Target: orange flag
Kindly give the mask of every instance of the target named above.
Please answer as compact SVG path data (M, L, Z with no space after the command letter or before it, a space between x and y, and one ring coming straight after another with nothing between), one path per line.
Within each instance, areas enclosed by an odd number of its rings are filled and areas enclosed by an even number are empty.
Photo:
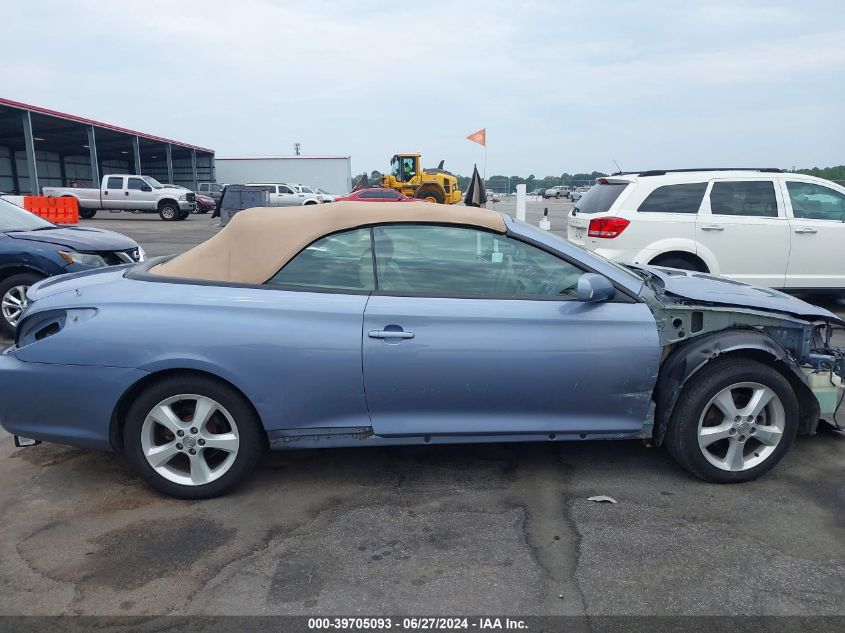
M482 128L482 129L465 137L470 141L474 142L486 147L486 128Z

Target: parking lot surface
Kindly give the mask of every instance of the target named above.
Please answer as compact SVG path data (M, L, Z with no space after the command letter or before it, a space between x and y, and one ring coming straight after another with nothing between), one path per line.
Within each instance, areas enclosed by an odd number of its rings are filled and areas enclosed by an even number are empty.
M799 440L774 472L753 483L723 486L702 483L679 468L662 449L647 448L637 442L604 442L344 449L266 454L256 476L226 498L197 502L176 501L154 493L129 471L119 456L51 445L16 450L9 435L0 435L0 503L0 613L5 614L449 614L742 614L793 615L845 614L845 435L828 431ZM150 256L181 252L217 231L209 216L193 216L185 222L164 223L155 216L105 214L83 224L118 230L138 240ZM568 203L529 202L528 220L534 223L548 206L553 230L563 230ZM813 298L844 315L840 298ZM591 495L610 495L617 504L589 502ZM513 202L505 200L494 207L512 213Z

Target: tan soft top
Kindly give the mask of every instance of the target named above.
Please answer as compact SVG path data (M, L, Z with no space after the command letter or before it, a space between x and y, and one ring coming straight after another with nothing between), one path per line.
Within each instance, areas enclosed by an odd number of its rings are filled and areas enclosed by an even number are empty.
M491 210L455 205L442 205L425 202L389 203L344 202L294 207L256 208L237 213L227 226L207 241L168 261L150 268L151 273L165 276L240 283L261 284L270 278L301 250L322 236L339 231L368 225L386 223L433 223L478 226L502 233L506 231L503 214Z

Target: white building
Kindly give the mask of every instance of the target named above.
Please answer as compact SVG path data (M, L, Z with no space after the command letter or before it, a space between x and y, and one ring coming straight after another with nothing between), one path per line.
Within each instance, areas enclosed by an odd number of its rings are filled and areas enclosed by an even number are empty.
M351 156L256 156L252 157L215 158L216 182L223 184L243 184L251 182L268 183L280 182L312 186L334 194L344 194L350 192L352 185Z

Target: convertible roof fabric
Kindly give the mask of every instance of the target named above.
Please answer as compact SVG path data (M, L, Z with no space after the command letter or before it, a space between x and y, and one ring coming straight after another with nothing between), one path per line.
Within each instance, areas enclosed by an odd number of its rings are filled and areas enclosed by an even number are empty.
M334 203L293 207L266 207L250 209L236 214L229 224L216 235L205 242L168 261L150 268L152 274L183 278L251 284L263 284L304 248L316 240L330 233L369 225L392 223L431 223L475 226L502 233L506 230L504 219L501 213L486 209L454 205L442 205L422 201L415 203L375 203L343 201Z

